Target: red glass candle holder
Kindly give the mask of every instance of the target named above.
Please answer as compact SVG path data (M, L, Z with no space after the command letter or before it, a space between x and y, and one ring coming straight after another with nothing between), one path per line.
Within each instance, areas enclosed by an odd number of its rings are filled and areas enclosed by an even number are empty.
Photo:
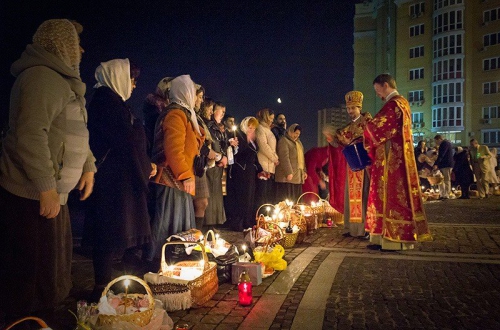
M252 283L249 276L246 272L247 271L243 271L240 276L238 287L239 304L242 306L247 306L251 305L253 300L252 293Z

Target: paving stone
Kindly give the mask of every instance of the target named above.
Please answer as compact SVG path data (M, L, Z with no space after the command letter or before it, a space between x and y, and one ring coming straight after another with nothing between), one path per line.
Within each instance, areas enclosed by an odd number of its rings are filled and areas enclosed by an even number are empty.
M202 323L215 324L219 324L225 317L226 316L220 315L205 315L201 320Z

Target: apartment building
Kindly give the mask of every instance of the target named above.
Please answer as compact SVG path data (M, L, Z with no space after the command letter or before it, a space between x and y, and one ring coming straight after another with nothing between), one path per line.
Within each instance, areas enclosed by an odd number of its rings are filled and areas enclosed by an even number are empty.
M343 104L336 107L326 108L318 111L318 119L317 146L323 146L327 145L326 139L324 137L322 133L323 128L326 124L330 124L336 128L340 128L346 126L350 122L350 118L347 113L346 106L347 105Z
M500 1L496 0L372 0L356 4L354 23L354 87L365 94L364 109L375 114L381 106L381 101L376 99L372 85L373 78L380 73L389 73L395 76L399 92L407 98L411 105L415 143L421 139L432 140L433 136L440 133L457 145L468 145L471 138L476 138L481 143L493 147L500 147Z

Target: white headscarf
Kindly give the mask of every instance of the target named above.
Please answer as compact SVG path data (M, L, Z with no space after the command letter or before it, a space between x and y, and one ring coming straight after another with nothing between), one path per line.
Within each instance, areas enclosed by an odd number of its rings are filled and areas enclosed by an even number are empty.
M241 121L240 126L241 131L247 134L248 128L248 122L251 118L255 118L251 116L247 116L249 117L246 117Z
M191 79L189 75L182 75L177 77L171 81L171 87L169 93L169 97L170 101L179 105L189 110L191 117L191 122L195 130L200 136L202 135L199 127L196 115L194 108L196 99L196 90L195 85Z
M124 59L114 59L106 62L102 62L95 72L95 77L97 81L93 88L98 88L102 86L108 87L121 97L124 102L129 99L132 93L132 85L130 75L130 63L128 58Z

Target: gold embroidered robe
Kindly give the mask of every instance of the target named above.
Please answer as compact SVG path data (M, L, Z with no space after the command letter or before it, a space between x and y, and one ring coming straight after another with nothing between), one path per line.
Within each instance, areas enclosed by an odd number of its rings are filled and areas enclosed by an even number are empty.
M345 212L349 211L349 216L345 218L347 223L362 223L364 219L363 209L366 208L367 198L367 191L363 189L365 177L365 170L353 172L348 165L346 167L347 174L346 183L346 192L347 194L345 202ZM352 122L343 128L337 131L337 137L339 144L343 147L349 145L354 141L363 137L363 134L366 123L372 119L371 113L362 113L356 121ZM362 231L364 235L364 228Z
M367 123L364 134L365 146L372 160L372 164L370 168L370 188L366 220L366 229L372 235L381 235L383 239L395 242L408 243L419 241L432 240L422 202L418 174L415 161L412 137L410 108L407 100L399 94L388 100L371 122Z

